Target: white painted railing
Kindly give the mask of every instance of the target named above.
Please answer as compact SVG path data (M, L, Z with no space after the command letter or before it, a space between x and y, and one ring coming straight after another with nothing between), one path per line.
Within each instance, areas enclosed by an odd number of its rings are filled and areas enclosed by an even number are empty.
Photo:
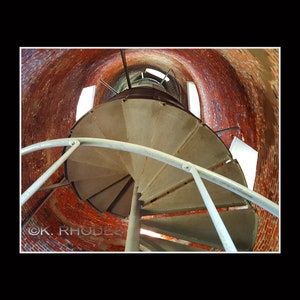
M222 243L226 251L236 252L237 251L220 216L201 179L202 178L221 186L241 196L266 210L275 216L279 218L279 205L248 188L226 177L201 167L179 158L151 148L135 144L108 139L94 138L77 137L75 138L64 138L51 140L38 143L22 148L21 153L22 156L39 150L56 147L70 147L50 168L27 189L21 196L20 202L21 206L36 192L37 192L42 185L68 158L80 145L84 146L101 147L130 152L149 157L155 159L192 174L198 189L201 195Z

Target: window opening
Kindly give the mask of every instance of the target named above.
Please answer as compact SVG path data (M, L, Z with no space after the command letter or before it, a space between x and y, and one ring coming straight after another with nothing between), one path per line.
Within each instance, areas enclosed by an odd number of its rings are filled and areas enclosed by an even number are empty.
M149 68L146 68L145 73L149 73L163 80L164 81L168 82L170 80L167 76L167 74L165 74L157 70Z
M230 147L230 151L234 159L237 159L240 165L245 176L246 181L249 189L253 190L255 179L256 173L256 169L258 156L258 152L237 137L234 137Z
M187 84L188 103L188 108L190 112L198 118L200 119L200 105L198 93L195 84L192 82L188 81Z
M96 86L94 85L92 86L91 86L83 88L83 89L79 98L76 111L76 121L82 117L85 114L93 107L94 103L94 98Z

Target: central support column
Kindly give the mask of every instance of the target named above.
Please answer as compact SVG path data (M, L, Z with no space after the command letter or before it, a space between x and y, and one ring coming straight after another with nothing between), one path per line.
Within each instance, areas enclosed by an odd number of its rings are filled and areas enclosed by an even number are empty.
M134 186L133 197L132 196L131 208L130 212L129 219L125 248L125 252L138 251L139 251L140 237L140 209L139 205L140 205L138 200L140 196L141 195L137 192L138 188L137 186Z

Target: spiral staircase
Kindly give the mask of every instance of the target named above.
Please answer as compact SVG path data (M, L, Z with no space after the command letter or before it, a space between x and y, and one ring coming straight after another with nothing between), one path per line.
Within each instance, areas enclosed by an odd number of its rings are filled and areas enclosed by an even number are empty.
M65 162L65 176L72 186L79 199L85 201L100 213L110 213L130 222L130 215L134 194L138 199L138 220L140 228L154 232L161 236L155 237L140 233L138 237L138 251L204 251L209 248L224 251L223 245L212 221L202 197L191 174L149 157L114 149L79 146ZM108 139L131 143L152 148L182 159L227 177L247 187L245 178L238 161L233 158L229 150L215 132L191 113L175 98L167 92L157 88L149 82L145 84L132 85L129 89L123 90L108 101L93 108L77 121L70 132L70 137L87 137ZM250 251L254 248L258 225L258 216L249 201L225 188L203 179L206 188L238 251ZM65 147L65 152L71 147Z

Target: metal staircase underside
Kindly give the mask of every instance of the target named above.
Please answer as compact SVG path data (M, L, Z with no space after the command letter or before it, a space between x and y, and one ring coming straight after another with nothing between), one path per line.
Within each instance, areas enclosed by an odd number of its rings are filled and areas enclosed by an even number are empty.
M141 220L140 224L142 228L189 242L185 244L170 240L140 235L140 251L205 251L200 248L192 246L188 243L196 243L221 250L224 249L216 230L207 211L206 206L191 174L149 157L113 149L79 146L65 162L65 176L71 184L79 199L88 203L100 212L108 212L123 218L129 218L134 187L137 186L139 195ZM95 107L77 121L71 130L70 137L83 137L102 138L132 143L152 148L182 159L227 177L247 187L242 170L220 138L206 125L193 115L173 103L162 99L151 99L144 97L133 88L131 98L128 93L119 95L110 101ZM257 234L258 216L247 200L233 192L203 179L204 184L212 199L216 208L220 210L220 215L238 251L252 251Z

